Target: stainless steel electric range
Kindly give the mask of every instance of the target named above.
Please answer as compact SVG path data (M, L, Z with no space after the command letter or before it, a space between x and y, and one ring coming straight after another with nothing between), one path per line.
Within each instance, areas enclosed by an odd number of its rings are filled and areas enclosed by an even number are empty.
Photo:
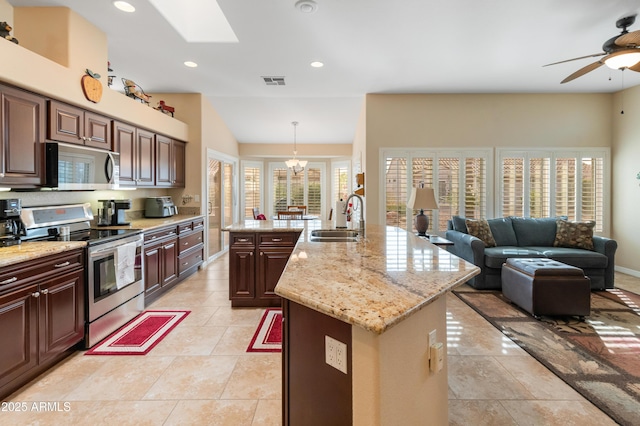
M91 223L93 216L90 203L43 207L23 207L21 217L27 233L20 240L27 241L83 241L87 242L85 277L86 289L85 293L86 305L85 347L90 348L144 310L144 268L142 255L143 235L141 230L129 229L91 229Z

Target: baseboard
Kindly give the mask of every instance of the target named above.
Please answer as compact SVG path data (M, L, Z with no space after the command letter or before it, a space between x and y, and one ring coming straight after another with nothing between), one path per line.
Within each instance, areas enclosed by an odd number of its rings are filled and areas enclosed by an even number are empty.
M614 269L616 272L620 272L629 275L639 278L640 278L640 271L638 271L631 269L618 266L614 267Z

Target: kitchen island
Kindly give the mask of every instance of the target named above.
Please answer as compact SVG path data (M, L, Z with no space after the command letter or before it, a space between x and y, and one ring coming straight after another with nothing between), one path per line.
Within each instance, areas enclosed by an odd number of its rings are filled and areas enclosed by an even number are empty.
M477 267L401 229L377 225L367 225L367 237L356 242L315 242L310 239L311 230L332 228L330 223L306 223L300 222L277 226L301 230L301 235L274 292L283 298L283 424L381 425L412 424L446 425L448 421L448 392L446 354L446 293L479 273ZM256 226L261 230L273 226L267 222Z

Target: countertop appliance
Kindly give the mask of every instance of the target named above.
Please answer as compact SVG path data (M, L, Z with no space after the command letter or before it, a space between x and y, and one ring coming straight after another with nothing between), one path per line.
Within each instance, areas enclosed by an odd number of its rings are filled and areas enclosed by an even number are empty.
M22 235L24 235L24 226L20 217L21 209L21 199L4 199L0 201L0 247L10 246L20 244Z
M93 216L90 203L68 205L44 207L26 207L22 209L21 216L26 228L26 235L22 241L86 241L85 296L86 305L85 346L90 348L136 316L144 310L144 265L142 255L143 235L141 230L129 229L91 229L90 222Z
M150 197L146 199L145 206L145 217L149 218L153 218L170 217L178 213L178 209L173 202L172 198L169 196L161 196L159 197Z
M119 189L119 166L120 154L115 152L75 145L53 142L46 142L45 147L45 186L65 190L96 190Z
M98 218L97 222L99 226L108 226L129 225L130 223L125 221L125 211L131 208L131 199L124 199L120 200L97 200L104 206L98 209Z

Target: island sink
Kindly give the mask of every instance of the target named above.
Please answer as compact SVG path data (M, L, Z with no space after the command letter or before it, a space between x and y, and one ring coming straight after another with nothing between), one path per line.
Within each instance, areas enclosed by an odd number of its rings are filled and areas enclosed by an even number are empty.
M353 230L331 229L329 230L312 230L311 235L310 242L356 242L357 240L358 232Z

